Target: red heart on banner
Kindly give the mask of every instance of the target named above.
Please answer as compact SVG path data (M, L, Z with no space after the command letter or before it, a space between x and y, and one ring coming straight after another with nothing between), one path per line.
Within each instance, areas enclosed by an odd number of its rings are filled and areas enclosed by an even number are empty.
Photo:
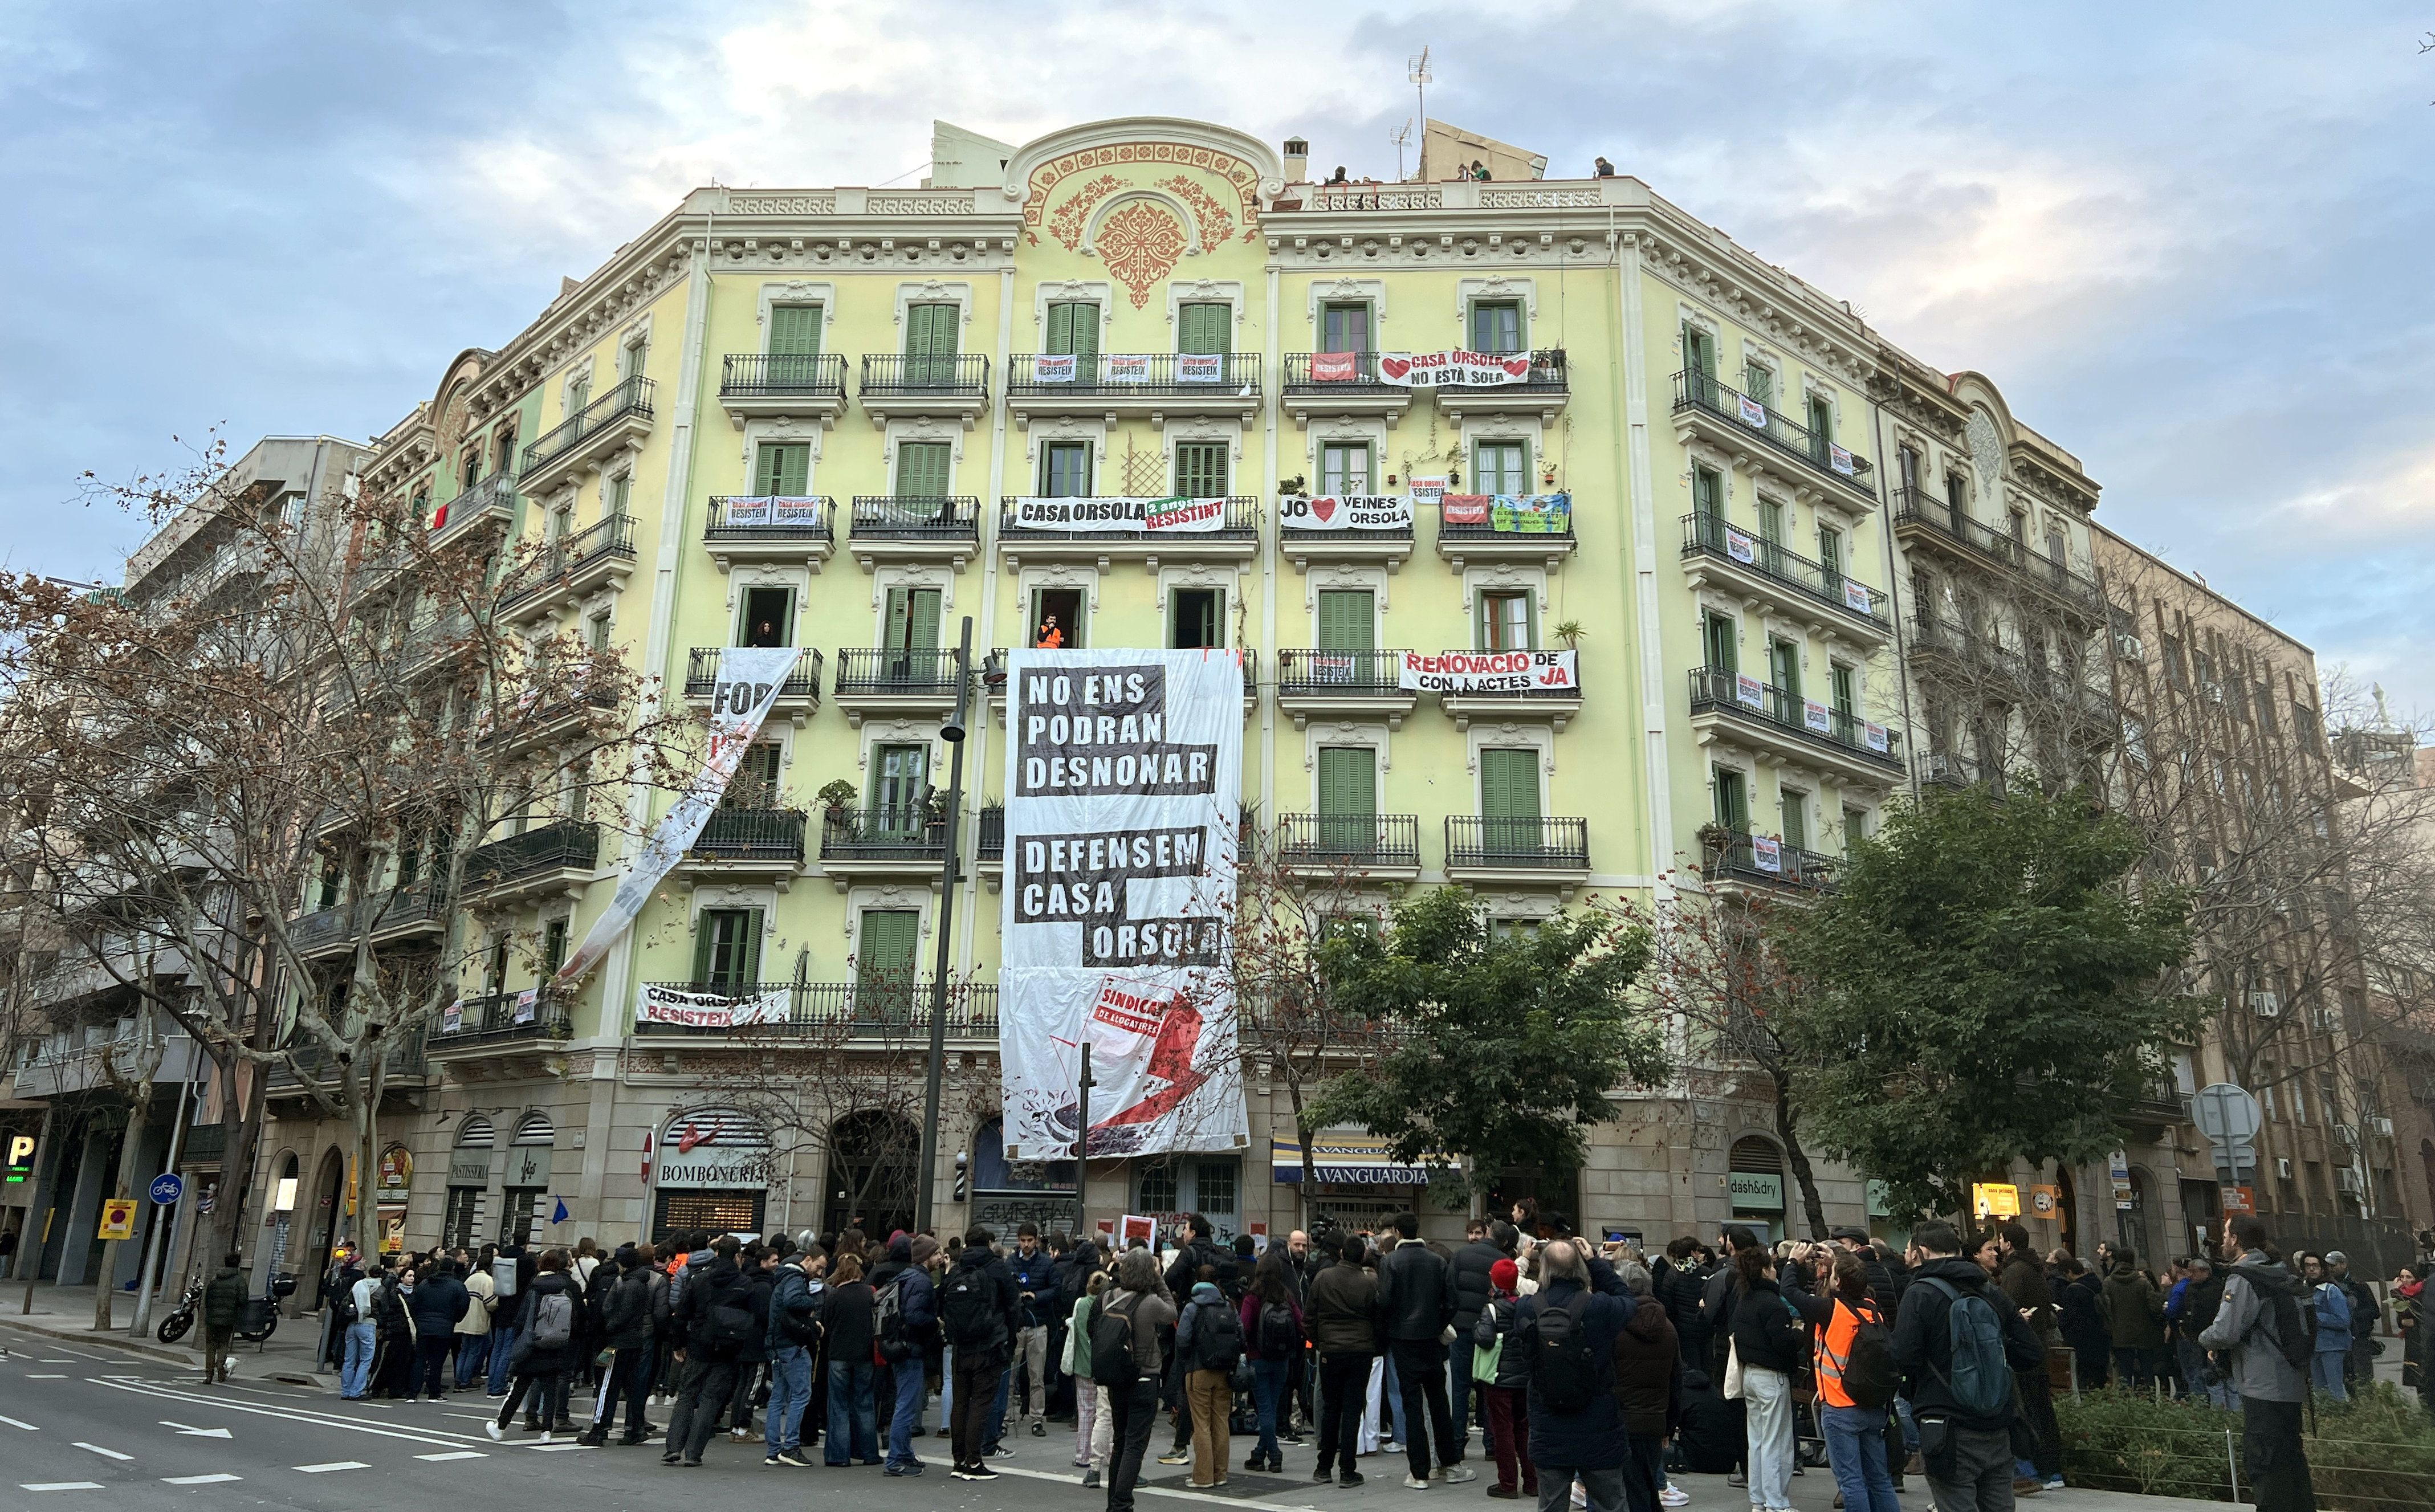
M1323 523L1330 521L1337 508L1337 500L1330 496L1321 496L1312 500L1311 510L1315 518Z
M1505 374L1511 378L1522 379L1527 377L1530 367L1530 360L1527 353L1505 357L1500 364Z
M1378 360L1382 373L1390 380L1399 380L1409 374L1412 365L1407 357L1383 356Z

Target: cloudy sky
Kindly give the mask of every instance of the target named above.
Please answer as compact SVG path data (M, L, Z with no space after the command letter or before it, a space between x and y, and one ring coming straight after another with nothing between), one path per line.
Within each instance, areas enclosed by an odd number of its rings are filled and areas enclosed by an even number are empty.
M0 241L9 309L0 327L0 559L21 570L112 576L134 533L77 502L80 472L114 478L178 463L181 445L217 426L238 446L267 431L373 435L429 394L448 356L510 337L557 292L697 184L914 183L935 115L1016 142L1070 121L1130 113L1200 114L1274 139L1302 131L1321 161L1390 178L1393 130L1413 113L1406 58L1432 46L1431 113L1549 154L1554 173L1581 173L1595 153L1857 306L1921 358L1993 375L2021 417L2078 455L2105 488L2100 517L2416 707L2434 705L2435 569L2435 57L2417 54L2435 7L2383 4L2178 7L1620 0L1583 5L1090 5L435 1L402 7L17 0L0 17L0 185L17 230Z

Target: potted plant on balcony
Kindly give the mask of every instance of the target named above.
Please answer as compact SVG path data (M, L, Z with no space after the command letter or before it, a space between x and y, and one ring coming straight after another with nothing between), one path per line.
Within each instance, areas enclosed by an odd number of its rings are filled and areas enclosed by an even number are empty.
M1729 848L1734 839L1732 829L1719 822L1711 820L1698 827L1695 835L1704 856L1723 854Z
M819 789L815 795L826 817L833 820L840 817L854 807L859 794L854 783L844 779L837 779L830 782Z
M1579 641L1586 634L1583 626L1577 620L1566 620L1554 627L1550 633L1568 649L1578 650Z

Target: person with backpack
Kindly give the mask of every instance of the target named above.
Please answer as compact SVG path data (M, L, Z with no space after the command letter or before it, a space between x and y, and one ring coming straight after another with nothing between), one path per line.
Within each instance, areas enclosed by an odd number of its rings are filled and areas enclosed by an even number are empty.
M1528 1438L1528 1351L1518 1337L1520 1324L1519 1266L1512 1259L1500 1259L1489 1267L1490 1289L1469 1335L1471 1364L1486 1420L1486 1447L1497 1466L1497 1479L1485 1494L1494 1499L1537 1498L1539 1471L1530 1456Z
M2044 1351L2026 1321L1977 1263L1963 1256L1961 1237L1950 1222L1930 1219L1914 1228L1908 1258L1914 1268L1894 1324L1891 1345L1921 1436L1920 1456L1938 1512L2007 1512L2013 1505L2015 1471L2011 1435L2016 1373L2042 1364Z
M997 1478L989 1466L987 1431L998 1390L1008 1370L1019 1323L1019 1299L1012 1277L993 1251L994 1234L985 1228L974 1228L967 1234L938 1297L939 1318L945 1344L954 1350L950 1433L955 1478L986 1482Z
M1368 1245L1358 1234L1346 1232L1337 1239L1338 1263L1320 1269L1308 1281L1306 1320L1319 1361L1318 1442L1314 1482L1325 1483L1340 1468L1339 1485L1351 1488L1366 1479L1357 1469L1358 1445L1373 1363L1378 1352L1377 1311L1374 1278L1367 1265Z
M661 1462L697 1469L721 1412L733 1394L739 1355L755 1328L752 1290L736 1260L743 1246L731 1234L725 1234L701 1250L711 1257L699 1265L689 1264L673 1320L679 1342L672 1358L682 1368L682 1380Z
M652 1314L652 1249L648 1244L623 1248L595 1270L589 1293L600 1297L598 1336L613 1357L595 1398L593 1422L578 1441L596 1447L604 1445L621 1401L625 1403L626 1428L620 1443L629 1447L644 1443L644 1404L648 1384L647 1372L656 1334Z
M1077 1434L1073 1463L1085 1471L1082 1482L1084 1488L1098 1488L1102 1484L1112 1444L1112 1421L1105 1386L1098 1384L1094 1376L1089 1334L1103 1293L1112 1283L1111 1275L1094 1263L1089 1272L1069 1274L1068 1280L1077 1284L1079 1292L1069 1322L1065 1349L1060 1366L1076 1384ZM1086 1242L1082 1247L1096 1256L1096 1249Z
M1558 1238L1539 1249L1540 1287L1518 1302L1515 1341L1524 1346L1528 1404L1528 1453L1538 1472L1540 1512L1563 1512L1576 1481L1582 1486L1589 1512L1622 1512L1627 1439L1615 1390L1615 1339L1638 1309L1629 1291L1617 1297L1595 1290L1580 1242Z
M2311 1357L2311 1383L2340 1404L2350 1400L2343 1375L2352 1342L2352 1314L2350 1297L2333 1277L2323 1255L2303 1256L2304 1271L2309 1285L2314 1336Z
M2352 1346L2344 1369L2345 1380L2364 1384L2374 1383L2375 1359L2382 1349L2375 1335L2382 1316L2382 1303L2371 1287L2354 1272L2344 1251L2331 1250L2324 1256L2329 1280L2342 1290L2350 1305Z
M1091 1321L1090 1360L1093 1381L1107 1391L1111 1423L1111 1450L1106 1480L1106 1512L1133 1512L1136 1487L1156 1416L1164 1360L1161 1341L1178 1323L1178 1311L1162 1282L1156 1257L1145 1247L1127 1250L1117 1262L1114 1286L1106 1292Z
M529 1285L523 1290L513 1331L514 1343L508 1365L513 1383L495 1418L485 1421L485 1432L494 1440L501 1438L519 1407L532 1400L526 1428L539 1433L541 1443L551 1441L567 1373L576 1364L576 1331L577 1291L566 1274L567 1253L554 1247L540 1257L539 1269Z
M1234 1366L1243 1358L1245 1335L1237 1314L1216 1280L1196 1281L1177 1324L1176 1353L1184 1369L1183 1395L1192 1424L1190 1486L1197 1489L1207 1489L1226 1484Z
M1744 1403L1749 1493L1752 1505L1765 1512L1788 1512L1796 1437L1793 1417L1793 1378L1801 1367L1807 1346L1804 1318L1779 1283L1776 1257L1766 1246L1754 1245L1736 1251L1735 1263L1740 1283L1729 1331L1732 1356L1727 1372L1727 1396L1739 1395Z
M1787 1294L1814 1331L1813 1354L1819 1417L1831 1468L1847 1512L1900 1512L1887 1450L1888 1412L1900 1388L1900 1369L1893 1357L1891 1329L1875 1296L1867 1264L1848 1248L1832 1254L1825 1296Z
M453 1263L441 1258L430 1262L430 1273L418 1286L409 1304L417 1342L416 1375L407 1400L419 1393L437 1400L443 1397L448 1353L457 1335L455 1330L471 1309L471 1296L463 1282L457 1279Z
M884 1474L896 1477L920 1475L927 1467L913 1454L910 1439L920 1427L927 1383L926 1362L936 1349L935 1290L927 1264L938 1245L931 1236L899 1233L891 1237L886 1258L873 1270L875 1351L890 1370L892 1393Z
M2225 1277L2206 1256L2200 1254L2189 1261L2187 1278L2167 1301L2167 1320L2172 1329L2183 1377L2191 1395L2225 1411L2238 1411L2239 1401L2221 1367L2198 1341L2221 1306Z
M2237 1257L2226 1279L2223 1298L2213 1322L2200 1333L2200 1344L2210 1349L2230 1352L2232 1383L2239 1394L2243 1422L2243 1469L2257 1512L2314 1512L2315 1499L2302 1435L2302 1405L2306 1401L2313 1351L2306 1282L2284 1265L2271 1246L2266 1224L2254 1214L2229 1214L2224 1221L2224 1253Z
M1253 1400L1259 1438L1245 1465L1247 1470L1284 1473L1278 1433L1291 1363L1303 1354L1305 1337L1302 1305L1293 1282L1289 1257L1282 1246L1273 1246L1255 1263L1250 1286L1239 1307L1240 1336L1252 1364Z

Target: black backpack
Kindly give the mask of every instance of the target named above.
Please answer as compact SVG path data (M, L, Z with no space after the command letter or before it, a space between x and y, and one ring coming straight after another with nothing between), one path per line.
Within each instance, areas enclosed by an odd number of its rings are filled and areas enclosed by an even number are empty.
M1891 1347L1890 1331L1875 1309L1863 1313L1838 1302L1858 1319L1847 1357L1839 1361L1841 1387L1858 1408L1881 1411L1890 1405L1900 1387L1901 1372ZM1822 1332L1819 1348L1831 1359Z
M911 1358L915 1350L908 1336L904 1315L904 1294L910 1269L899 1272L877 1290L874 1310L874 1332L880 1357L889 1364L900 1364Z
M1571 1416L1586 1409L1600 1388L1593 1346L1583 1324L1592 1297L1585 1290L1560 1307L1540 1306L1534 1321L1528 1389L1539 1403L1557 1415Z
M985 1266L963 1266L951 1271L940 1297L939 1316L947 1342L960 1350L983 1349L996 1345L1003 1322L995 1303L995 1287Z
M1137 1297L1131 1307L1120 1313L1106 1303L1094 1304L1088 1327L1092 1380L1098 1384L1115 1387L1131 1386L1140 1376L1134 1354L1134 1322L1131 1310L1139 1305Z
M1302 1330L1289 1304L1281 1302L1263 1303L1257 1316L1258 1330L1256 1337L1257 1347L1263 1358L1288 1359L1300 1350L1303 1341Z
M1231 1371L1243 1355L1243 1342L1239 1319L1234 1308L1222 1302L1199 1304L1200 1315L1196 1321L1193 1343L1198 1369Z
M2311 1370L2315 1341L2315 1314L2313 1307L2302 1308L2289 1283L2252 1267L2236 1267L2233 1274L2241 1276L2260 1297L2259 1319L2270 1326L2274 1347L2290 1368L2305 1373Z
M715 1295L705 1297L705 1334L708 1352L717 1358L731 1358L754 1340L758 1333L749 1303L749 1283L736 1277Z
M349 1327L359 1320L359 1313L354 1298L354 1282L349 1281L336 1287L331 1299L330 1309L334 1323L340 1328Z

